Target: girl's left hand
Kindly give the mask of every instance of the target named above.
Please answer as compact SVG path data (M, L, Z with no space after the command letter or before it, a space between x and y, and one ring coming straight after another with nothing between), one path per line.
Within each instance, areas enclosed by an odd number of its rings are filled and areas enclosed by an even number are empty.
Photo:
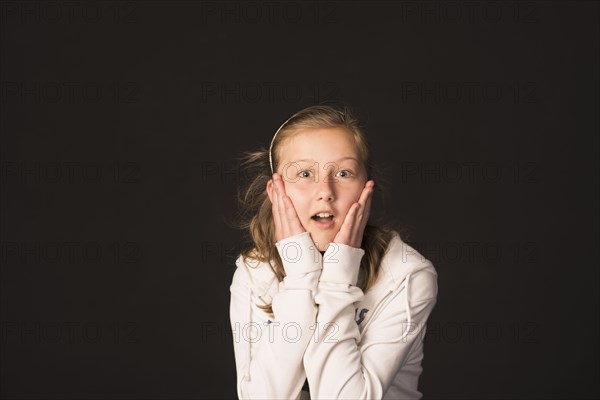
M365 185L358 202L352 204L339 231L332 242L344 244L357 248L361 247L364 230L369 218L374 184L374 180L369 180Z

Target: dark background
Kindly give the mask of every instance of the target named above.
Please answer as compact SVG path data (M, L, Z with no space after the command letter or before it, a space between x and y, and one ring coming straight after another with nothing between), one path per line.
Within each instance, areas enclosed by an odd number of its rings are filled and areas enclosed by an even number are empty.
M349 103L363 120L377 160L391 182L389 202L376 199L373 212L405 227L410 235L406 240L433 262L439 274L439 300L429 320L420 388L426 398L598 398L598 68L598 2L283 2L6 2L1 2L1 394L3 398L236 398L235 369L229 318L229 287L242 235L224 223L235 211L235 191L243 175L235 159L241 152L268 145L276 129L292 113L308 105L333 100Z

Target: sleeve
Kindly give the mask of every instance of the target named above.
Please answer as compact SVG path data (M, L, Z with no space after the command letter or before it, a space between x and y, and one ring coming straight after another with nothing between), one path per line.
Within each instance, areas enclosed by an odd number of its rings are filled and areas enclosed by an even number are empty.
M281 257L286 275L283 281L279 282L279 292L273 295L272 304L274 319L270 320L268 315L256 306L258 299L254 297L251 274L242 261L234 274L231 287L230 317L233 337L237 379L237 391L239 399L266 399L270 398L283 399L293 399L299 396L306 377L302 363L302 359L313 332L318 307L314 304L314 296L322 266L322 256L316 249L308 231L275 243Z
M319 309L317 320L318 335L309 344L304 357L304 366L309 382L311 398L323 398L382 399L399 370L404 364L414 343L424 336L418 334L425 326L427 319L435 304L437 292L437 275L427 270L421 270L405 278L411 281L410 310L405 306L409 303L406 297L407 289L394 292L391 299L371 318L368 330L362 338L355 320L354 302L360 301L364 295L361 289L356 286L360 263L364 250L337 243L329 255L330 246L324 256L323 269L315 298Z

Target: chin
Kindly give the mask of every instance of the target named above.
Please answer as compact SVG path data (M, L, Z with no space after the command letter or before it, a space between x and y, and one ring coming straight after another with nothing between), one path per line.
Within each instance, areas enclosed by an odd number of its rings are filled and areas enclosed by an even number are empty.
M329 244L329 243L333 241L333 238L326 237L322 236L318 236L313 234L311 234L315 243L315 244L319 249L320 251L324 251L328 248Z

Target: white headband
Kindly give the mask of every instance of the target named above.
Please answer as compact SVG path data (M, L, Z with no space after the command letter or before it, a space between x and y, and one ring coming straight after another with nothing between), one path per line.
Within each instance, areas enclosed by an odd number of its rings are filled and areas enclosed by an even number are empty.
M297 115L295 114L294 114L283 123L276 132L271 141L271 143L269 149L269 159L271 170L271 174L275 173L274 172L273 168L272 155L272 147L275 139L280 130L286 125L289 120L290 120Z

